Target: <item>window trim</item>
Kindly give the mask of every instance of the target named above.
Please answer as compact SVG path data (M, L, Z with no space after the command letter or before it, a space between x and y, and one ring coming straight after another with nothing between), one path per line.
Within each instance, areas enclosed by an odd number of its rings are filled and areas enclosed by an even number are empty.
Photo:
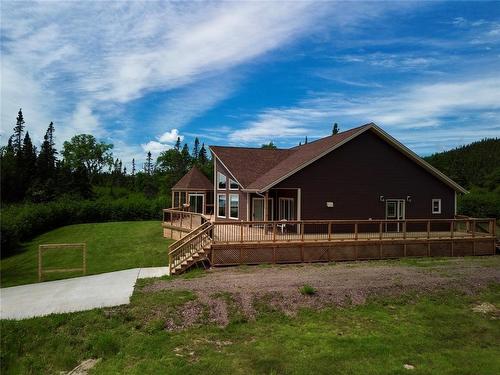
M229 213L228 218L238 220L239 218L239 194L229 194L229 204L228 206L229 210L228 215ZM231 202L232 204L231 199L232 197L236 197L236 201L237 205L236 207L237 209L237 213L236 217L232 216L231 215L231 208L232 210Z
M441 198L433 198L431 204L431 210L432 214L441 214L442 212L442 202ZM434 205L436 202L438 205L437 210L433 209L435 208Z
M235 181L233 179L229 178L229 190L231 190L236 191L234 190L239 190L239 184ZM234 182L235 186L236 184L236 188L231 187L231 186Z
M217 172L217 189L220 190L226 190L227 188L227 176L222 173L218 171ZM221 185L220 177L223 177L225 186L222 189L220 185L220 183Z
M278 202L278 219L281 220L286 220L293 221L295 216L295 199L292 197L279 197ZM283 219L284 215L285 216L283 211L282 213L282 203L283 205L285 201L289 205L289 209L288 210L290 214L291 218L289 219Z
M220 218L226 218L227 216L227 195L224 193L220 193L222 194L217 194L217 217ZM219 199L220 197L224 197L225 206L224 207L224 216L221 216L219 213L220 203Z

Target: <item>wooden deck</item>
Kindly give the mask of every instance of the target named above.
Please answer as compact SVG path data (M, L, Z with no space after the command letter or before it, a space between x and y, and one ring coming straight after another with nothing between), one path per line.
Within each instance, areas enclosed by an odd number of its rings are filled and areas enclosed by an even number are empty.
M212 222L201 214L199 220L191 213L184 217L177 213L163 224L165 236L176 231L181 238L168 254L175 264L184 264L184 268L190 266L182 259L187 253L202 250L213 266L222 265L273 263L320 262L330 261L396 258L410 256L443 256L494 255L496 246L495 219L462 218L446 219L370 220L279 221L238 221ZM196 235L196 228L203 228L203 242ZM190 229L196 219L201 222L200 226Z

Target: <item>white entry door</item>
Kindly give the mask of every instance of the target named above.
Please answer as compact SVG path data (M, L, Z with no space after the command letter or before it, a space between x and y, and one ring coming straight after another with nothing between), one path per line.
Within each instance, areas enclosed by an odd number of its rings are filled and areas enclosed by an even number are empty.
M386 220L405 220L405 200L401 199L386 199ZM395 231L399 232L402 227L402 223L386 223L386 231Z

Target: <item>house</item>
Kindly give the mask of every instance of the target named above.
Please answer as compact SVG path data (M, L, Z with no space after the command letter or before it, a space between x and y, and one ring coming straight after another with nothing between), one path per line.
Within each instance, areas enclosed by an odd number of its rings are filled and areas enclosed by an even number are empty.
M467 191L374 124L371 123L289 149L275 149L211 146L214 162L215 220L242 220L246 221L360 219L394 219L401 220L412 218L448 219L456 215L456 195Z
M176 184L173 190L173 208L164 209L163 230L165 237L179 239L169 246L169 266L172 274L182 272L202 259L213 266L245 264L311 262L394 258L412 256L445 256L490 255L495 253L495 219L457 216L457 194L467 191L374 124L370 123L356 128L289 149L272 149L214 146L210 147L214 162L214 185L194 168ZM212 198L215 204L213 215L207 216L207 208Z
M187 206L191 212L202 214L210 214L213 210L213 186L209 179L194 165L172 188L172 207L179 208Z

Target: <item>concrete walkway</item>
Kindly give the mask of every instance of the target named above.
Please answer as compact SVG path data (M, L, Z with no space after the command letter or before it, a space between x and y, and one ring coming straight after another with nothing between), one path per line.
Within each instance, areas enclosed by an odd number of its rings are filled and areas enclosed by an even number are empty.
M115 306L129 303L137 278L161 277L169 273L168 267L153 267L151 268L138 268L89 276L4 288L0 288L0 319L23 319L57 313L73 312L94 309L94 308Z

